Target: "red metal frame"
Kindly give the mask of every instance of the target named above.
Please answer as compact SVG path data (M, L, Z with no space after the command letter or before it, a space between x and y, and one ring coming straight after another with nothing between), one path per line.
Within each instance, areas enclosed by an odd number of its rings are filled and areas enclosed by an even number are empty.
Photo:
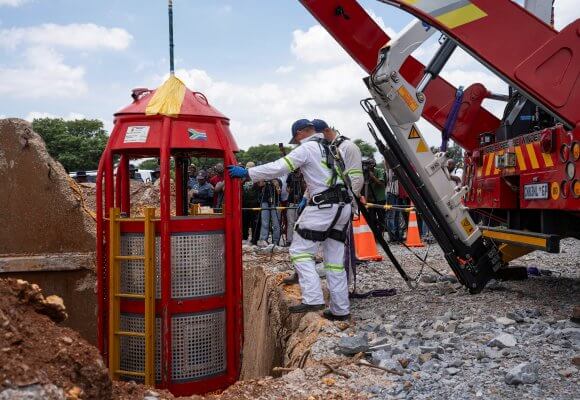
M472 4L484 12L485 16L449 29L437 18L421 9L421 3L409 2L402 0L388 0L393 4L412 14L453 38L465 49L507 81L518 87L533 97L536 101L572 127L580 122L580 87L577 83L580 76L580 19L573 22L560 32L547 25L512 0L469 0Z
M109 274L106 248L108 243L108 224L103 223L108 215L108 210L116 204L126 212L130 212L129 159L154 156L160 157L160 202L159 221L155 223L155 230L160 237L161 249L161 298L156 300L156 315L162 319L162 363L160 387L167 389L176 395L183 396L223 389L236 381L240 374L243 336L240 183L225 176L224 214L204 217L183 217L184 212L178 199L182 189L176 184L177 217L171 217L171 157L177 158L186 153L194 153L198 156L223 157L225 164L237 164L234 153L238 148L230 132L228 119L209 105L204 97L187 90L180 115L176 118L145 115L144 110L153 92L139 99L116 115L115 125L104 153L101 159L97 176L97 249L98 343L102 354L107 355L108 303L108 286ZM226 309L226 371L220 375L187 382L176 382L171 379L172 352L171 321L174 314L202 312L216 309ZM225 294L211 297L175 300L171 298L171 234L182 232L207 232L223 230L226 262ZM150 126L147 141L140 143L124 143L126 128L133 125ZM144 313L144 307L141 301L126 300L121 302L121 312ZM138 222L126 222L121 225L121 232L143 233L143 224ZM205 140L192 140L188 135L189 128L208 133ZM114 155L120 155L120 162L116 175L113 166ZM176 182L185 177L176 170Z
M303 5L365 71L370 74L377 64L379 50L391 39L355 0L299 0ZM451 135L452 139L465 149L470 150L478 148L478 136L483 131L494 131L499 125L499 120L492 114L481 106L482 102L489 93L481 83L469 87L465 90L464 98L455 127ZM442 130L455 99L457 89L440 76L431 82L425 92L427 100L423 113L423 117L440 130ZM400 71L407 81L417 85L424 74L424 65L414 58L410 56L405 62ZM345 15L337 15L336 11L339 7L343 10Z

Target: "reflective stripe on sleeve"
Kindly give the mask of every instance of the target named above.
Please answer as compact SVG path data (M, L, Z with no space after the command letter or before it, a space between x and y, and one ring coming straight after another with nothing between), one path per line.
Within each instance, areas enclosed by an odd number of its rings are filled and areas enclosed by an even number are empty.
M346 174L350 176L362 176L363 174L363 173L362 169L351 169L346 171Z
M288 167L290 171L291 172L292 172L296 169L291 159L286 156L282 158L283 159Z

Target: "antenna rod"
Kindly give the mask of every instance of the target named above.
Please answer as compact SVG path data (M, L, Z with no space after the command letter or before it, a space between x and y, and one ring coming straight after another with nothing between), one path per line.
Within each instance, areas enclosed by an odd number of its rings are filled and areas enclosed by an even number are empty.
M168 0L168 5L169 27L169 36L170 58L170 74L174 76L174 52L173 29L173 0Z

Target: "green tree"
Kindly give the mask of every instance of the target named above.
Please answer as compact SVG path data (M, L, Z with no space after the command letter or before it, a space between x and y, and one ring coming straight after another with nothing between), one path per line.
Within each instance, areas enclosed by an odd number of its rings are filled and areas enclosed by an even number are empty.
M270 162L276 160L282 156L279 146L275 144L265 145L262 144L257 146L252 146L245 150L240 151L236 156L237 156L238 161L244 164L248 162L248 161L252 161L258 165ZM291 151L291 147L284 147L286 153Z
M142 162L138 165L138 168L144 170L154 170L159 167L158 160L159 159L149 159Z
M101 155L107 143L108 135L104 129L102 121L98 120L83 119L70 121L66 121L60 118L42 118L33 120L32 125L33 130L39 134L45 141L49 154L63 165L67 171L90 170L94 170L98 168L98 163Z
M463 168L463 149L459 146L455 144L452 146L447 148L446 155L448 158L452 158L455 161L457 168Z
M363 157L374 157L374 154L377 150L374 146L367 142L362 139L356 139L352 142L358 146L360 150Z

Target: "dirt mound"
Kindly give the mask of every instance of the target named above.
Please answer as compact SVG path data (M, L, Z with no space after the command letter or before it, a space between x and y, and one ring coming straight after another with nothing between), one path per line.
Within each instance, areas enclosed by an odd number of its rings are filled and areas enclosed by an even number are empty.
M155 207L157 210L157 215L159 215L160 199L159 180L154 183L147 182L147 183L131 180L130 185L131 215L136 216L143 215L143 207ZM91 213L96 213L96 183L79 183L78 186L81 191L82 202ZM175 185L173 179L171 182L171 214L176 216Z
M58 326L54 323L66 319L66 312L61 300L55 296L44 297L39 286L21 280L0 279L0 399L77 399L111 399L111 383L105 366L96 348L90 345L73 330Z
M94 251L95 243L94 219L84 211L80 202L71 188L71 180L61 164L52 159L47 152L44 142L40 136L32 130L28 122L17 119L2 119L0 124L0 197L2 208L0 215L0 254L47 253Z

